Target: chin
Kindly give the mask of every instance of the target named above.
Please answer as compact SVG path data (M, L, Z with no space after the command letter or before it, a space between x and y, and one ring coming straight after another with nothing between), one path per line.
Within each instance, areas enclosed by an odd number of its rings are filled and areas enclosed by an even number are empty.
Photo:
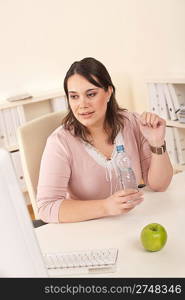
M78 119L76 116L76 118L82 125L87 126L91 126L95 124L95 120L89 119L83 119L78 117Z
M94 123L96 122L88 121L83 121L85 120L81 121L79 120L80 123L86 127L90 127L96 124Z

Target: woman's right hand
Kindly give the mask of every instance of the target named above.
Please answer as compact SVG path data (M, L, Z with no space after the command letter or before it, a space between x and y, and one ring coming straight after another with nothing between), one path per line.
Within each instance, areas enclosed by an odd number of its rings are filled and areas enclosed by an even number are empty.
M133 189L129 189L127 190L122 190L118 191L112 195L105 199L104 198L105 202L106 211L108 216L120 215L126 213L134 208L134 207L142 202L144 198L143 193L142 191L138 191Z

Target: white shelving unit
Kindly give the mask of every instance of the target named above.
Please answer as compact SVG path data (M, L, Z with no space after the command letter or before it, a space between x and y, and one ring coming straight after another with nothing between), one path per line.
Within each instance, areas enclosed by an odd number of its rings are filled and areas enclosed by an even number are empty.
M184 136L185 134L185 123L181 123L178 121L166 120L166 123L167 127L180 128L184 129ZM180 171L185 171L185 165L183 164L184 165L178 164L173 164L174 172L175 173L182 172Z
M3 147L8 150L11 155L15 168L21 187L23 194L28 205L29 203L29 197L27 191L26 185L24 183L24 176L22 170L21 161L17 162L16 160L19 158L13 158L18 156L19 146L18 148L17 140L16 131L18 127L27 122L43 115L47 114L51 112L62 110L66 111L66 99L65 94L63 90L58 91L45 93L40 95L39 96L24 100L20 100L12 102L4 101L0 102L0 147ZM11 133L11 129L14 136L12 141L10 137ZM7 112L9 114L8 119L6 116ZM17 163L20 165L17 168Z
M185 129L185 123L181 123L178 121L166 120L166 125L170 127L183 128Z
M185 105L185 75L184 78L165 78L151 79L146 81L148 86L150 83L155 84L166 84L166 85L170 84L174 87L175 91L176 89L177 97L180 96L182 102L183 100ZM168 118L165 118L166 120L166 126L170 128L180 128L184 130L184 138L185 136L185 123L182 123L177 120L170 120L170 114ZM173 163L174 173L177 173L185 170L185 164L175 163ZM157 97L159 98L159 105L160 103L160 97L158 93ZM151 95L152 94L148 93L149 96L147 97L151 97ZM150 98L148 98L148 103L150 102ZM164 118L164 116L160 116ZM178 94L179 92L179 96Z

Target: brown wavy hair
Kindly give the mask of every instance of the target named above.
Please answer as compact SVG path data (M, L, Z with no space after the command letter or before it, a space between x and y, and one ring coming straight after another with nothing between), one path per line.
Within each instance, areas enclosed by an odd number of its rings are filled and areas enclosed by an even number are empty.
M107 91L109 87L112 87L113 92L107 105L107 109L105 118L104 127L105 130L108 134L110 131L108 142L113 144L116 136L120 129L124 127L123 121L123 116L122 112L128 110L123 108L119 107L115 97L115 88L113 84L110 76L107 70L103 64L99 61L91 57L87 57L79 61L74 62L70 67L66 74L64 81L64 88L67 99L69 112L64 118L61 125L64 125L64 128L74 133L73 135L82 139L86 142L91 143L87 138L87 134L90 134L89 130L82 124L76 119L70 107L69 103L69 99L67 83L69 78L70 77L75 74L78 74L82 76L95 86L100 87Z

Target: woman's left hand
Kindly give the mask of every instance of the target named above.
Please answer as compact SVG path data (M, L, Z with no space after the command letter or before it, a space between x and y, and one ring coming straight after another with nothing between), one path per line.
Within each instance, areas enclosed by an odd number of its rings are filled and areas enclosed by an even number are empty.
M166 121L157 115L157 114L149 112L143 112L140 116L139 120L140 122L140 129L143 135L149 143L150 145L155 147L159 147L164 144L165 134L166 125Z

